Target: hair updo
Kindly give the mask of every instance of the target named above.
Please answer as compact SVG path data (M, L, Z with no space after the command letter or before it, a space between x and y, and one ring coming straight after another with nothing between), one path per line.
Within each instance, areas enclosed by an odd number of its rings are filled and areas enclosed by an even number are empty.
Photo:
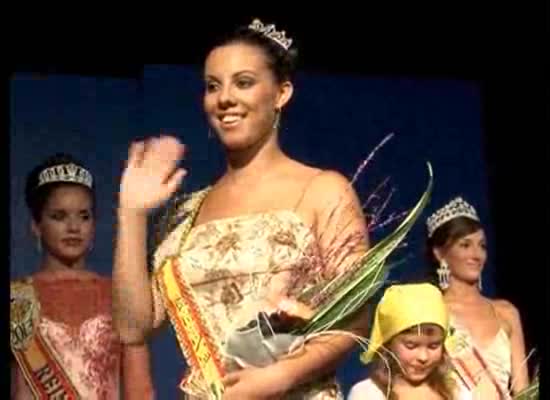
M248 26L241 26L232 32L224 35L215 40L209 48L209 52L216 48L232 44L240 43L258 47L264 52L269 68L274 75L278 83L282 83L291 80L295 72L298 53L297 49L291 46L287 49L282 45L272 38L261 32L253 29Z

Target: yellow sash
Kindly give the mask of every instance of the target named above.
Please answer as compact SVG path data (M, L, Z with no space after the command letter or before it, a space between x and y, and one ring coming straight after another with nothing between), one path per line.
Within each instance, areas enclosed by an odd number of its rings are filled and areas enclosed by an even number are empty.
M41 335L38 325L40 318L40 305L30 281L17 281L10 284L10 335L11 349L26 380L36 399L57 399L78 400L80 396L49 346L48 342Z
M188 372L179 385L181 389L185 388L195 391L194 385L200 380L210 391L210 397L214 399L220 399L223 392L223 386L221 380L224 374L219 347L215 340L211 329L198 303L194 292L191 286L180 272L178 259L176 255L162 261L155 273L155 278L163 297L166 309L177 336L180 347L189 367ZM185 220L178 253L179 254L192 227L201 205L207 194L206 190L198 194L192 206L190 214Z

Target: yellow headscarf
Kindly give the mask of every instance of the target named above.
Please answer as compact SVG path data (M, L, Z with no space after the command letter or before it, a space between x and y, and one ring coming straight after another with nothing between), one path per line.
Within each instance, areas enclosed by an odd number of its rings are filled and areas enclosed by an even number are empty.
M434 324L440 326L446 335L449 328L449 315L441 293L437 287L423 282L422 284L413 284L393 285L386 290L376 309L368 350L361 355L361 361L366 364L370 362L380 347L386 343L398 334L408 329L421 324Z

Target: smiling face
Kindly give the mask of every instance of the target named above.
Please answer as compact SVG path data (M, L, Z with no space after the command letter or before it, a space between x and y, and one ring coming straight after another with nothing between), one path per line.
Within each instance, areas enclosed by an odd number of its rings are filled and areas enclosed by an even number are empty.
M426 380L433 371L441 364L443 357L443 350L444 332L442 328L433 324L422 324L399 334L390 341L389 348L399 361L401 376L412 384L419 384Z
M487 259L486 241L484 231L481 229L475 232L459 238L442 248L436 249L438 259L446 261L450 270L451 276L455 279L470 283L476 283L479 279Z
M78 185L64 185L56 188L49 194L40 215L40 220L31 222L33 233L40 238L44 250L51 256L68 265L74 264L83 258L87 253L93 239L95 228L92 196L86 188Z
M487 260L486 237L482 226L479 221L466 217L457 217L447 222L435 230L432 236L428 241L429 259L434 271L441 266L443 260L446 262L449 268L451 277L450 282L452 286L454 281L460 281L472 284L476 284L481 275L482 271Z
M229 151L247 149L260 142L268 140L277 134L275 127L278 114L292 96L292 86L290 82L278 82L268 62L267 55L261 47L244 43L236 42L217 47L211 51L206 60L204 73L206 87L203 101L206 114L210 124L217 133L222 143Z

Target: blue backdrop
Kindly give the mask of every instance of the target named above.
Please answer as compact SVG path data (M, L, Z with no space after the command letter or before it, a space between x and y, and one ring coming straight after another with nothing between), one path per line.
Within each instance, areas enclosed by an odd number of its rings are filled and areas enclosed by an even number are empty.
M295 96L282 120L282 145L289 154L311 164L336 169L351 177L359 164L386 135L392 132L396 135L377 154L371 165L357 183L356 188L363 199L387 176L396 190L388 210L405 210L415 203L427 185L426 160L434 166L435 186L432 201L421 221L410 234L405 252L408 262L392 273L391 279L406 280L423 268L423 222L427 214L457 194L462 195L475 205L488 230L490 256L494 251L492 247L482 143L479 89L474 84L462 81L307 74L297 76ZM24 179L30 168L55 152L70 152L89 166L97 181L99 220L90 265L105 276L111 274L116 200L120 175L130 140L163 132L178 135L190 150L185 162L190 172L183 189L193 190L211 182L221 171L224 165L222 154L215 141L208 138L208 129L201 107L203 84L200 70L190 66L147 65L140 80L55 75L40 77L29 74L17 74L11 81L11 224L11 273L14 278L34 272L38 262L38 252L29 228L30 220L24 202ZM185 366L171 330L167 330L152 339L154 381L159 399L172 399ZM365 375L355 353L338 372L345 389ZM484 291L493 295L493 268L490 257L484 276Z

